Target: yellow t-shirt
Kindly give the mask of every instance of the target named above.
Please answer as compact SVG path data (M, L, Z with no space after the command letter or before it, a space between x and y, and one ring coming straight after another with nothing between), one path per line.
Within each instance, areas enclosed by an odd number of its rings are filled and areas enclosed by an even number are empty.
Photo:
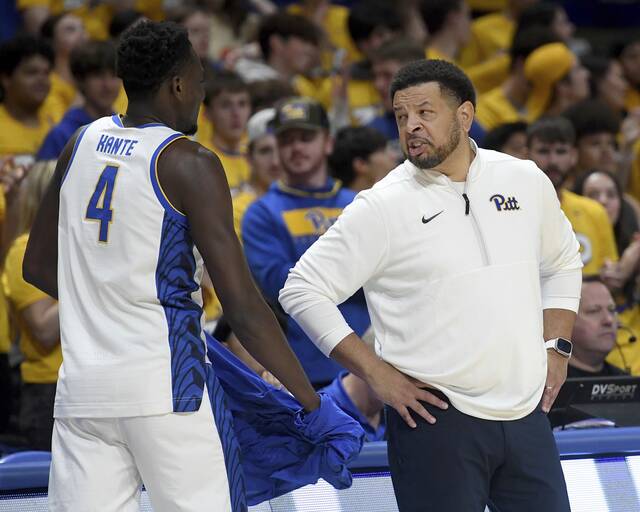
M502 124L524 120L525 116L518 112L512 104L506 97L501 87L496 87L490 91L479 96L477 102L476 119L483 128L488 131Z
M583 264L583 275L597 275L607 259L613 261L618 261L618 256L613 231L606 210L599 203L593 200L576 194L567 190L561 190L561 208L572 225L573 229L580 244L580 251Z
M123 86L121 85L118 95L113 105L114 112L118 114L125 114L128 106L128 98L125 91Z
M640 139L634 145L632 150L633 156L631 170L627 192L631 194L636 200L640 200Z
M640 342L636 341L632 343L629 342L630 333L625 330L619 329L617 337L617 341L619 349L615 348L609 353L606 359L609 363L623 369L627 366L633 375L640 375ZM626 326L632 331L634 336L640 338L640 305L636 304L631 308L627 309L618 315L618 319L622 325Z
M215 146L210 139L201 141L198 137L198 142L217 155L224 169L231 193L234 194L249 180L250 174L250 169L249 164L244 153L228 153Z
M630 86L627 91L625 98L625 109L628 111L638 108L640 108L640 89L637 89Z
M235 231L240 241L242 241L241 232L241 226L242 220L248 208L257 198L257 194L250 189L245 188L233 197L233 219Z
M428 47L425 52L426 59L442 59L454 63L463 69L475 87L477 94L485 93L502 84L507 77L509 72L510 58L508 54L497 54L480 63L469 65L463 65L459 59L452 60L434 48Z
M28 234L23 234L13 242L6 256L4 271L2 277L2 283L7 299L11 301L19 315L18 325L20 333L20 349L25 359L21 364L21 372L23 381L29 383L56 383L59 368L62 362L62 351L59 343L52 349L43 348L37 341L33 339L26 323L21 317L21 312L27 307L43 299L48 298L46 294L26 282L22 275L22 265L28 240Z
M504 12L485 15L472 22L471 31L471 40L461 52L460 63L463 68L469 67L483 62L494 56L499 52L505 52L510 48L515 29L515 24L511 19L507 18Z
M55 125L55 121L44 105L39 112L39 122L38 126L32 127L24 124L11 117L3 104L0 104L0 156L15 155L35 155L50 129Z
M73 106L78 97L78 92L74 84L66 81L60 75L55 72L50 73L51 87L49 94L46 100L46 105L53 114L57 122L61 119L66 111Z
M64 0L17 0L17 6L20 11L32 7L47 7L52 15L57 15L63 12L70 12L82 19L86 29L91 39L101 40L105 40L109 38L109 25L114 12L111 7L105 3L92 7L87 6L91 2L83 1L81 6L77 7L78 1L69 2ZM69 7L65 4L73 4Z

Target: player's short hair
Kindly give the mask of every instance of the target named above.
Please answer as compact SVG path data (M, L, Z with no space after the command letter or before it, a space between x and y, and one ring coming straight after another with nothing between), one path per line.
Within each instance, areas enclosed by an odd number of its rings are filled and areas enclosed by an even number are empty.
M517 122L506 123L502 124L487 132L483 140L481 147L492 150L501 151L504 146L513 135L519 133L527 134L527 125L526 121L515 121Z
M378 48L374 51L371 57L373 62L380 62L393 61L402 64L407 64L415 61L424 59L425 55L424 48L410 39L406 38L393 39L386 41Z
M392 82L390 89L390 94L392 101L396 92L410 87L432 82L438 83L442 94L450 96L460 104L470 101L475 108L476 100L475 90L468 76L457 66L447 61L436 59L429 59L409 63L398 71Z
M576 104L565 111L562 115L571 122L575 131L577 141L586 136L598 133L610 133L616 135L620 127L620 119L612 109L606 104L599 100L593 99L587 99Z
M223 92L241 93L245 92L249 95L249 88L247 83L235 72L228 70L215 70L206 72L205 79L205 92L204 105L209 106L213 100Z
M558 116L556 117L544 117L538 120L529 126L527 130L527 144L529 148L533 140L536 139L544 143L552 144L557 143L565 143L574 146L576 139L575 131L570 121L563 117Z
M420 3L420 11L421 17L430 36L436 34L445 26L446 19L450 12L459 11L462 7L462 0L422 0Z
M154 22L145 20L133 25L123 33L117 52L117 75L122 79L128 98L138 97L155 93L165 81L175 75L189 60L192 54L192 49L186 29L173 22Z
M368 0L356 3L351 9L347 20L349 33L354 42L357 44L361 41L368 39L376 29L385 28L393 32L401 31L403 25L402 20L398 12L397 4L390 0Z
M51 47L47 41L41 38L28 35L19 35L5 42L0 45L0 75L11 76L17 67L24 61L36 55L43 57L52 65L54 61L54 55Z
M387 145L387 141L382 133L375 129L370 127L346 127L339 130L336 135L334 141L334 148L328 160L329 166L334 177L340 179L346 187L350 186L356 177L353 166L353 162L356 158L367 159L375 152L385 149Z
M70 65L71 71L75 80L81 82L90 75L107 71L112 72L115 76L116 68L116 50L113 44L107 41L90 41L75 48L72 52L70 58Z
M261 49L262 54L265 60L270 59L271 49L270 40L271 36L276 35L286 40L292 37L295 37L313 45L319 45L321 38L321 31L319 27L304 16L291 14L280 11L263 18L258 28L258 34L257 38Z

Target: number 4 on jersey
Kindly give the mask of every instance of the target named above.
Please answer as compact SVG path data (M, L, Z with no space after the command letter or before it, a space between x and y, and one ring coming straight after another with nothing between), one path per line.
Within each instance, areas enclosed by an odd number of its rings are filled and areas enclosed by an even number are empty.
M104 243L108 242L108 234L110 223L112 222L113 210L110 208L117 174L119 168L115 166L106 166L99 178L86 210L86 219L100 221L99 236L99 241Z

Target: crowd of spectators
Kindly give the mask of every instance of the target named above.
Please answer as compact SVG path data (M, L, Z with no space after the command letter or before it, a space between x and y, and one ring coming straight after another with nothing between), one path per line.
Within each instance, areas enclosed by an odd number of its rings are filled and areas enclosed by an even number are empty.
M194 139L218 156L226 172L234 207L234 223L256 282L279 316L292 346L314 385L333 394L345 409L365 425L369 440L383 438L381 404L362 381L322 355L293 321L277 308L277 297L289 271L306 249L329 228L358 191L371 187L403 159L389 91L393 75L407 63L427 57L455 62L469 75L476 89L477 107L471 135L479 146L534 161L554 184L561 205L579 240L584 268L583 302L576 327L574 376L628 372L640 376L640 344L635 344L640 318L640 37L617 39L612 29L607 43L595 45L580 33L584 19L571 2L526 0L301 0L297 2L268 0L100 0L69 2L54 0L19 0L3 20L0 48L0 216L2 222L0 308L0 441L44 449L50 446L52 404L61 357L56 302L23 281L21 268L30 225L59 154L77 128L103 116L126 113L127 98L117 73L116 50L120 34L142 18L174 21L185 28L205 71L205 94ZM202 282L207 329L218 325L217 335L253 369L275 385L279 383L252 359L228 330L212 281L206 275ZM352 326L372 347L375 341L361 290L341 307Z

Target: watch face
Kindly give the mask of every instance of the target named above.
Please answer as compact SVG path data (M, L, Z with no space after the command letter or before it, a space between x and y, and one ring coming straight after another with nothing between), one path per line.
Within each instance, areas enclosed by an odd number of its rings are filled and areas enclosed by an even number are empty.
M563 352L567 354L571 354L572 348L572 344L571 342L567 340L562 338L558 338L556 344L557 349L561 352Z

